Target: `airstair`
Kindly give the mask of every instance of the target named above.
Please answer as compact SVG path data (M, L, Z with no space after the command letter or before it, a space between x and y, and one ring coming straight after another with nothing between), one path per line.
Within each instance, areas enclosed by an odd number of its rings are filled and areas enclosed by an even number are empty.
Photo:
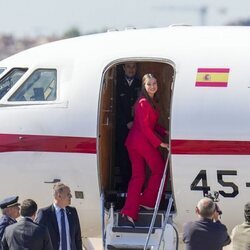
M178 234L173 224L173 200L172 195L166 197L167 209L165 210L159 210L161 200L165 182L169 157L168 156L165 167L155 207L154 211L140 211L138 219L135 223L135 227L134 228L125 224L121 216L120 211L115 208L113 203L110 204L110 208L105 219L105 213L103 213L103 246L105 250L118 250L126 249L133 250L137 249L146 250L174 250L178 249Z

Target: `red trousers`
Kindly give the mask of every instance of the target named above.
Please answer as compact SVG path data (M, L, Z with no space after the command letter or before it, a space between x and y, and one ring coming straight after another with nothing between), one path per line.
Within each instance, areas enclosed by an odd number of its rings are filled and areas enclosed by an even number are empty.
M139 210L141 205L150 207L154 207L156 202L157 197L161 180L163 175L164 167L165 163L158 149L153 147L150 143L143 145L137 148L132 148L127 145L129 155L132 165L132 176L129 183L127 197L126 201L121 213L131 217L135 220L137 219ZM149 167L151 172L147 185L143 191L142 189L146 179L146 171L145 173L146 162Z

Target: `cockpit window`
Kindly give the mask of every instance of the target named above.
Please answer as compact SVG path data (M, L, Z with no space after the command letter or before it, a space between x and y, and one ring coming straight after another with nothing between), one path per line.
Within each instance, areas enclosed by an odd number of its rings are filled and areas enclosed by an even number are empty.
M55 69L39 69L35 71L30 75L30 76L23 84L9 99L9 101L51 101L56 100L57 80L57 74Z
M9 70L11 71L0 80L0 99L10 90L23 75L27 70L28 69L15 68L11 70Z
M0 68L0 75L3 71L7 68Z

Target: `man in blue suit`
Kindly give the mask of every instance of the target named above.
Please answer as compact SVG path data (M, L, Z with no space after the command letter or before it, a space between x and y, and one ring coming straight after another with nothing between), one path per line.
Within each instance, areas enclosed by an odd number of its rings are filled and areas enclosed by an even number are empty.
M231 241L229 235L228 235L226 226L222 224L219 220L219 208L216 209L216 205L211 198L202 198L198 203L196 208L196 212L199 218L199 220L193 222L189 222L184 225L183 236L183 240L186 245L186 250L222 250L223 246L229 245Z
M37 215L36 222L47 227L49 232L53 247L53 250L82 250L82 242L80 224L77 212L75 208L69 206L71 203L71 193L70 188L62 183L56 183L53 188L54 194L54 203L47 207L43 208L39 210Z

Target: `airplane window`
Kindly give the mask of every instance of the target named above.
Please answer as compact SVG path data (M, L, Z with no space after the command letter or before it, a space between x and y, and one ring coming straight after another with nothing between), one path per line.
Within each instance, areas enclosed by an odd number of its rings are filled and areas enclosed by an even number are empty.
M23 84L9 99L9 101L51 101L56 100L57 81L57 77L56 70L54 69L39 69L35 71L30 75L30 76Z
M27 69L16 68L11 70L9 70L11 71L0 80L0 99L10 90L23 75L27 70ZM2 68L0 69L1 71L2 69Z

